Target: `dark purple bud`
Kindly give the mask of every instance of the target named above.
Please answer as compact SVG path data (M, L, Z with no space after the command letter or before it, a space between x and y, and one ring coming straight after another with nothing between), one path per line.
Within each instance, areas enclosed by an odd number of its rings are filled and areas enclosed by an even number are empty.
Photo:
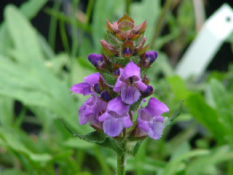
M101 67L103 65L104 61L104 59L102 55L100 54L92 53L94 54L89 54L88 56L88 60L96 67Z
M107 102L111 100L112 98L107 91L103 91L100 96L101 96L102 99Z
M122 54L126 57L128 57L132 56L133 53L131 49L130 48L126 48L124 49Z
M122 55L127 58L131 57L133 54L133 48L134 50L133 42L129 41L128 41L124 42L124 43L122 47Z
M158 53L155 51L147 51L145 54L145 62L144 66L146 67L150 65L155 61L158 56Z
M99 85L99 83L95 83L97 84L94 84L94 89L96 93L100 94L101 93Z
M151 86L147 86L147 88L142 94L143 97L147 97L153 93L153 87Z
M113 75L118 77L120 74L120 70L118 69L114 71L113 70Z

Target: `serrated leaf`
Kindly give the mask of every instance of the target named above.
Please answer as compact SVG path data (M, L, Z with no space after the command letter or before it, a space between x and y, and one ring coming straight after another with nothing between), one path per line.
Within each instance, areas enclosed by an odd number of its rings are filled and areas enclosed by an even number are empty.
M111 74L109 73L101 73L101 74L104 78L104 80L108 83L106 84L113 85L114 86L116 82L117 79Z

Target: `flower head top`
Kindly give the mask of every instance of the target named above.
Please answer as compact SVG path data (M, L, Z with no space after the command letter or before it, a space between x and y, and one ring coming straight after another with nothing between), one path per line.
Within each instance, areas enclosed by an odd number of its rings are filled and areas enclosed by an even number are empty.
M111 23L107 20L107 29L108 41L102 40L100 42L103 48L103 54L92 53L87 57L90 62L99 72L90 75L84 78L84 82L72 86L70 90L77 94L90 95L92 96L83 104L79 110L79 123L82 124L89 122L92 127L107 134L109 137L123 138L127 137L140 138L148 136L154 139L160 139L164 127L162 114L169 111L166 105L155 98L151 97L146 108L142 108L140 104L146 100L144 98L153 94L153 87L149 85L149 80L144 72L148 69L157 58L159 54L155 51L147 51L148 45L144 46L146 39L144 33L147 26L146 21L136 27L133 19L127 15L125 15L116 22ZM133 115L137 111L137 119L133 119Z

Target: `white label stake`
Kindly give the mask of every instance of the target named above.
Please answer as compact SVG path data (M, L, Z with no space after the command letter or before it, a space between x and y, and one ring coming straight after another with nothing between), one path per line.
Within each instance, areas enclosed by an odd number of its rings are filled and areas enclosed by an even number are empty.
M230 34L233 30L233 11L229 5L225 4L219 9L206 21L198 35L186 52L177 66L175 72L183 78L187 78L192 75L198 77L203 74L206 68L213 58L213 57L219 49L223 42Z

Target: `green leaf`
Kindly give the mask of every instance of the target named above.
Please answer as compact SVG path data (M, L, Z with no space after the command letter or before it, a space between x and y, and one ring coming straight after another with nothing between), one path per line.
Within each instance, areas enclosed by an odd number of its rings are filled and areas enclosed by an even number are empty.
M15 152L21 153L25 155L30 159L35 162L47 162L51 160L52 158L52 156L46 153L35 153L31 151L31 150L27 148L25 144L22 142L21 141L23 134L19 131L11 129L7 129L3 127L0 127L0 138L5 142L6 146L12 150L17 151ZM33 144L32 142L31 144ZM16 134L17 133L19 134Z
M29 19L30 19L36 16L39 11L44 5L48 0L39 0L41 1L35 0L30 0L26 2L20 7L20 10L25 17ZM6 55L7 55L7 51L11 45L12 44L9 37L9 32L8 34L7 28L4 21L0 27L0 53Z
M184 154L189 153L187 152L191 151L191 148L188 142L185 142L181 144L173 153L171 159L171 161L175 159Z
M127 64L127 62L128 64L130 60L128 58L120 57L111 57L109 58L113 63L123 65L121 66L126 66Z
M30 19L36 16L41 9L47 2L49 0L39 0L41 1L35 0L30 0L26 2L20 7L20 10L24 15L26 17L29 19Z
M10 53L11 55L17 62L13 61L9 58L0 56L0 94L11 97L23 102L25 105L32 106L38 106L52 110L56 114L65 118L65 119L70 125L81 133L88 130L88 126L81 126L77 129L75 121L77 120L76 105L73 97L70 96L71 92L70 92L66 82L61 81L45 66L44 57L41 50L35 30L32 26L16 8L12 6L8 6L5 11L7 27L11 38L14 44L14 46ZM84 72L80 65L78 72L75 76L81 79L80 72ZM69 56L63 55L64 59L69 60ZM71 64L72 66L78 64Z
M147 28L145 32L145 36L149 39L148 41L150 42L150 40L152 37L152 36L156 22L157 22L160 12L160 1L150 0L144 0L146 1L142 1L133 3L132 2L131 9L132 14L130 15L134 20L136 25L138 25L147 20ZM146 12L148 13L145 13Z
M219 110L218 110L221 117L220 116L219 120L222 124L223 125L226 132L225 136L224 134L223 137L225 137L227 139L233 149L233 126L232 128L233 124L233 114L231 110L221 109Z
M218 109L225 109L233 111L231 110L233 110L229 100L228 98L229 96L227 92L221 83L215 79L211 79L210 84L209 82L209 87L215 104L215 108Z
M123 10L124 6L123 7L124 0L111 1L107 0L97 0L94 7L93 18L92 29L94 42L95 50L95 52L100 53L101 51L101 46L99 42L100 40L104 38L106 32L105 31L104 27L106 24L106 19L110 20L112 23L113 21L114 14L116 17L117 10L119 15L123 14ZM118 19L114 19L115 21ZM120 17L122 16L117 16Z
M186 160L190 159L194 157L201 156L209 154L209 151L207 150L193 150L195 151L191 151L181 155L170 161L169 162L165 168L164 166L164 170L162 174L161 172L161 175L175 175L180 169L181 165L182 165L184 160Z
M12 99L11 98L1 97L0 95L0 125L7 126L11 126L13 122L13 118L14 114L13 115L14 104Z
M202 125L206 127L218 141L219 143L223 143L224 138L223 135L225 134L225 130L222 124L219 120L219 116L216 111L207 104L202 96L198 94L192 94L186 101L186 103L188 107L190 112Z
M132 154L133 156L137 156L136 155L141 145L144 140L144 139L137 141L133 149Z
M186 169L186 175L190 175L205 174L217 175L221 174L221 171L215 167L220 163L225 162L224 164L232 160L233 158L233 153L228 146L223 146L216 149L212 150L211 150L210 154L205 155L198 158L189 163ZM203 166L204 165L206 166ZM203 168L200 168L201 167Z
M89 149L94 147L94 144L83 140L80 140L76 138L69 138L68 140L64 142L64 145L68 147L82 149Z
M185 86L185 81L181 78L179 76L175 75L175 76L167 78L168 81L172 91L173 91L174 94L176 98L180 100L184 100L191 94L189 90L188 92L186 85Z
M183 106L184 101L181 101L180 106L178 110L179 111L176 111L174 115L170 118L168 119L169 118L165 118L165 120L164 124L165 128L171 125L176 118L181 114Z
M117 79L111 74L110 73L106 73L102 72L101 74L106 82L108 83L106 84L113 85L114 86L116 82Z
M141 97L138 101L131 105L130 106L130 110L133 111L137 111L137 110L139 107L141 103L142 99Z
M23 57L19 57L22 59L18 60L18 61L30 64L33 61L39 59L37 60L42 60L45 58L42 54L41 47L40 47L36 32L23 15L17 8L11 5L8 5L5 10L4 13L6 20L6 24L10 35L13 41L15 47L18 52L23 54Z
M122 150L118 143L115 139L112 138L107 136L107 135L102 132L96 131L91 132L85 135L78 134L73 132L66 124L62 118L62 121L66 129L74 136L91 143L95 143L101 146L106 147L112 149L116 152L121 155L122 154Z
M27 173L27 172L16 169L7 169L2 171L1 170L1 175L14 175L12 174L17 175L29 175L29 173Z

